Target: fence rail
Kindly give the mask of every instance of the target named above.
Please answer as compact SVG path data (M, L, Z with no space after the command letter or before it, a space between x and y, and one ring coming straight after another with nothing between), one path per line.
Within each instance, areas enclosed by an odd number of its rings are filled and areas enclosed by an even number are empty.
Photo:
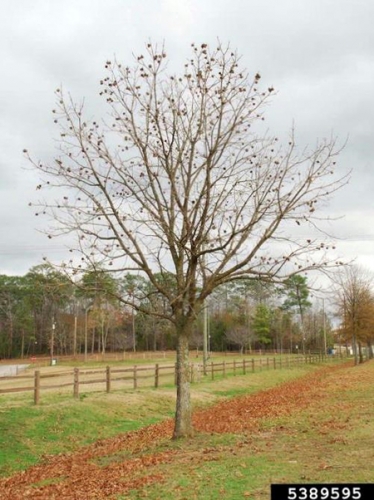
M0 394L34 391L34 402L37 406L40 402L41 392L52 389L60 389L73 388L73 397L78 398L82 387L91 386L93 391L98 392L104 391L108 393L114 389L136 390L142 387L150 387L159 388L162 378L165 384L176 385L176 363L165 365L156 364L154 365L141 366L137 365L123 368L109 367L89 370L78 368L71 370L54 373L42 373L36 369L33 375L8 376L0 378ZM308 356L250 359L214 362L207 363L204 370L202 363L190 363L189 377L191 383L199 383L203 378L213 380L219 376L223 377L249 374L264 370L273 370L291 367L302 364L318 364L324 362L327 358L321 354ZM2 387L4 381L15 383L22 381L22 386L13 387ZM25 380L34 381L28 386L23 385ZM56 378L61 379L56 384Z

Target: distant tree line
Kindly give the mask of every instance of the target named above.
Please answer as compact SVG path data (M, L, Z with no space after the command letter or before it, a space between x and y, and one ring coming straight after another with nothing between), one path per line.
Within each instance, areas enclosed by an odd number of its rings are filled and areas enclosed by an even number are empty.
M150 351L176 349L176 335L172 325L167 319L169 305L151 282L141 275L127 274L118 279L101 270L87 270L75 284L66 275L47 264L32 267L25 276L14 276L0 275L0 358L25 357L36 355L69 355L126 351ZM333 345L330 321L321 306L312 308L306 277L295 275L280 286L252 279L246 279L219 287L206 302L208 322L209 351L231 351L250 352L254 349L274 349L285 352L296 352L323 351L326 344ZM203 319L201 314L195 321L189 346L199 351L203 347ZM155 277L171 290L176 284L172 274L161 274ZM125 297L129 305L124 305L119 297Z

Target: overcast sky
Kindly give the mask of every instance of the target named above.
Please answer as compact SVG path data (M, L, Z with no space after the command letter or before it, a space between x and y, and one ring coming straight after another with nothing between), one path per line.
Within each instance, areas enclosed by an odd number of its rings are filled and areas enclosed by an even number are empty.
M2 70L0 87L0 274L24 274L32 265L41 264L43 255L56 261L63 258L64 241L50 241L36 230L43 228L43 221L36 218L27 203L36 199L37 174L31 170L21 152L26 147L35 158L51 159L56 144L53 139L58 130L53 127L51 111L54 106L54 90L62 84L78 100L85 98L91 111L97 109L99 81L104 74L104 62L114 56L130 65L133 53L141 53L146 41L164 42L174 68L181 66L188 53L191 42L215 43L218 37L223 43L230 42L243 56L243 64L253 73L260 71L263 84L276 86L277 94L267 112L267 123L274 134L285 135L294 121L300 141L313 145L318 137L337 135L342 143L349 139L339 161L339 170L343 173L353 170L350 184L334 198L329 207L329 213L340 218L330 229L338 239L339 254L348 259L357 258L357 262L374 271L374 90L374 0L146 0L66 0L59 2L48 0L0 0L0 58Z

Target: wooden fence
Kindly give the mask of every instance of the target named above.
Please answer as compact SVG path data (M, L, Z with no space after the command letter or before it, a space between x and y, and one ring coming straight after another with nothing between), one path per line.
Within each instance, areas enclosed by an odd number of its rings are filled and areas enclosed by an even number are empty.
M176 385L176 363L165 365L158 363L154 365L142 366L135 365L131 367L121 368L107 366L105 369L94 369L88 370L79 368L52 373L43 373L36 369L33 375L6 376L0 378L0 394L33 391L35 405L39 404L42 391L49 389L71 389L74 397L78 398L83 387L92 386L92 390L97 392L105 390L109 394L113 389L120 390L136 390L143 387L152 387L157 388L161 386L161 379L165 385ZM315 364L323 362L326 358L320 355L312 355L308 356L249 359L206 363L205 372L202 363L191 363L189 373L190 383L199 383L202 379L231 376L248 374L264 370L272 370L291 367L306 363ZM2 384L8 380L9 384ZM12 385L7 388L3 385Z

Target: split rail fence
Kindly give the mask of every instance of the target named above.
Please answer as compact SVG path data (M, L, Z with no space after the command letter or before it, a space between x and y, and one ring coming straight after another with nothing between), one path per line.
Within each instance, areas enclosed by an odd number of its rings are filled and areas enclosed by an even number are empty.
M141 366L135 365L130 367L120 368L108 366L104 369L87 369L76 368L69 370L51 373L43 373L39 370L35 370L34 374L0 377L0 394L33 391L35 405L40 404L41 392L52 389L72 390L74 398L79 398L80 392L86 387L91 385L90 391L100 392L104 390L108 393L114 390L136 390L140 388L176 385L177 377L176 363L166 365L160 364ZM286 357L234 360L235 361L210 362L206 364L205 373L202 363L191 363L189 375L191 383L197 383L204 379L240 375L244 375L264 370L272 370L284 368L288 368L307 363L313 364L321 363L327 359L324 355L312 355L310 356Z

